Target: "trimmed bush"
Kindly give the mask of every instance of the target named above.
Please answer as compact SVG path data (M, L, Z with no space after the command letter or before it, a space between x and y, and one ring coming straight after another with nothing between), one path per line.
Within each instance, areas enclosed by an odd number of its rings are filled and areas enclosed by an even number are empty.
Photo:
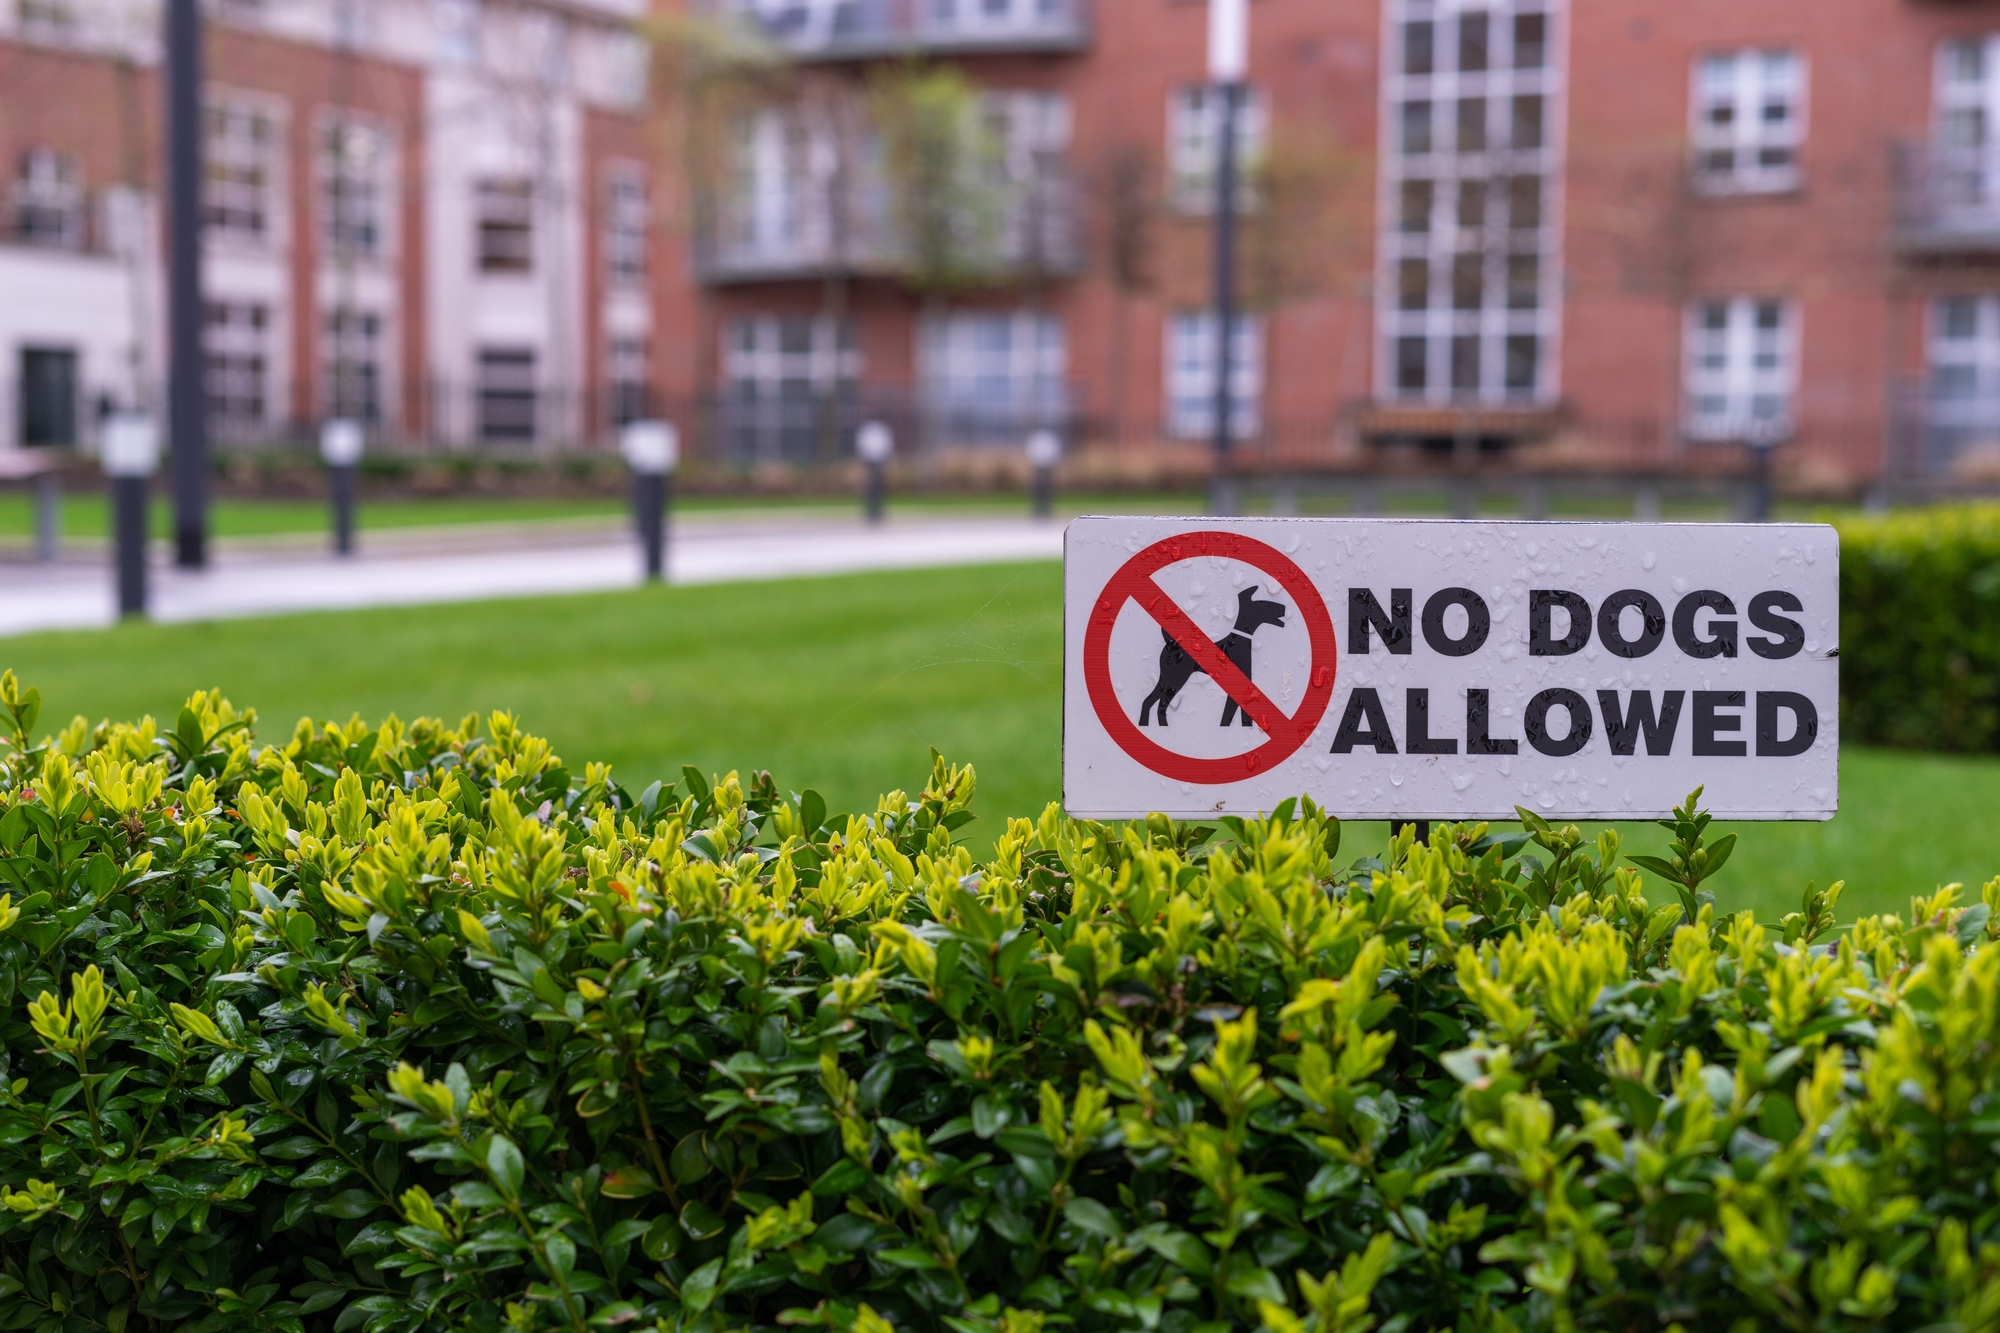
M1988 504L1931 508L1878 517L1841 520L1841 681L1843 726L1852 740L1932 750L1988 752L2000 750L2000 506Z
M758 775L623 788L598 764L576 773L510 719L312 724L268 745L219 694L196 695L170 726L76 723L36 741L38 696L0 679L12 742L0 781L0 1039L0 1327L51 1332L822 1327L847 1331L1162 1331L2000 1328L2000 953L1990 915L2000 880L1968 907L1955 886L1832 934L1835 886L1769 926L1718 912L1700 884L1729 854L1690 799L1668 858L1623 858L1615 831L1588 843L1523 811L1521 832L1451 825L1342 865L1339 824L1303 802L1218 827L1010 819L983 866L964 847L974 776L938 760L923 790L841 818Z

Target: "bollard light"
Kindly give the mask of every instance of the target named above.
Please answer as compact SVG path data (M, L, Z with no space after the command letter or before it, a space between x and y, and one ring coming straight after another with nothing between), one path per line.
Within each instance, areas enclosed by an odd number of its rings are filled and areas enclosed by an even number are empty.
M883 517L886 485L886 466L894 451L893 435L887 425L879 421L868 421L858 428L855 444L856 453L866 466L864 489L864 516L869 523L880 523Z
M1032 509L1036 518L1047 518L1052 514L1054 501L1055 469L1062 452L1060 439L1053 430L1039 429L1030 433L1025 444L1025 452L1032 474Z
M671 476L679 461L679 433L670 421L650 419L630 422L620 429L619 448L633 474L634 519L641 544L647 581L665 579L667 526L671 495Z
M337 555L351 555L353 545L356 475L365 447L365 435L360 422L350 419L336 418L323 422L320 439L321 458L329 470L333 545Z
M113 518L114 561L118 611L121 617L143 616L147 609L147 515L150 480L158 468L161 454L157 425L149 416L120 414L106 420L101 437L100 461L110 483Z

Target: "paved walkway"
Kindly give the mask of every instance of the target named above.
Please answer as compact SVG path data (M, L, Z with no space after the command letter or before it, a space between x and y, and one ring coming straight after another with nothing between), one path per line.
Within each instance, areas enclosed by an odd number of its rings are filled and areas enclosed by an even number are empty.
M325 539L219 542L211 569L189 574L156 559L151 578L152 615L160 621L192 621L302 611L435 603L627 588L641 583L640 551L622 524L592 521L362 532L355 556L339 560L322 549ZM993 518L891 520L878 527L817 517L689 516L673 525L668 561L671 582L690 584L1060 557L1063 531L1059 523ZM100 553L44 563L0 563L0 635L108 625L116 618L111 572Z

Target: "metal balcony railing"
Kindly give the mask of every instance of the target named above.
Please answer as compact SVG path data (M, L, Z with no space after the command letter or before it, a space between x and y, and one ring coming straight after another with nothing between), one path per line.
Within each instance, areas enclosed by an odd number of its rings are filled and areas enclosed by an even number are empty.
M1897 244L1907 253L1928 254L2000 252L2000 144L1963 147L1916 140L1895 146L1895 228Z
M714 0L719 13L743 22L797 59L858 59L903 53L1065 53L1086 49L1091 37L1087 0Z
M697 268L704 280L716 284L822 277L831 274L911 277L923 266L896 219L885 191L860 202L842 228L832 225L832 210L822 198L797 197L763 208L746 203L725 203L719 225L697 243ZM1083 235L1074 183L1065 171L1013 189L1014 197L987 223L968 223L968 237L949 254L928 262L949 263L957 277L970 275L1000 283L1073 276L1084 266Z
M1909 491L1946 495L1976 490L1989 491L2000 483L2000 390L1986 385L1971 393L1948 392L1937 386L1905 382L1892 389L1893 415L1891 436L1884 468L1885 480L1893 487Z

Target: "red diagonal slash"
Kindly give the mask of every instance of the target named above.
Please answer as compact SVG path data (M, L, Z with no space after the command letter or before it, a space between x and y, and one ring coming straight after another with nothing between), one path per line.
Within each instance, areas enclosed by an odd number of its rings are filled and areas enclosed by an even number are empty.
M1290 734L1292 721L1218 648L1151 576L1142 579L1134 599L1257 725L1269 738Z
M1154 543L1127 560L1104 584L1087 616L1080 664L1092 709L1108 737L1132 759L1153 772L1183 783L1227 784L1270 771L1298 750L1322 719L1333 693L1338 646L1323 596L1301 568L1273 547L1239 532L1196 529ZM1151 577L1167 565L1203 556L1217 556L1244 562L1268 575L1290 595L1311 643L1311 665L1297 711L1287 716L1232 663ZM1268 737L1246 754L1217 758L1198 758L1171 751L1139 729L1119 700L1109 666L1112 631L1129 599L1171 636Z

